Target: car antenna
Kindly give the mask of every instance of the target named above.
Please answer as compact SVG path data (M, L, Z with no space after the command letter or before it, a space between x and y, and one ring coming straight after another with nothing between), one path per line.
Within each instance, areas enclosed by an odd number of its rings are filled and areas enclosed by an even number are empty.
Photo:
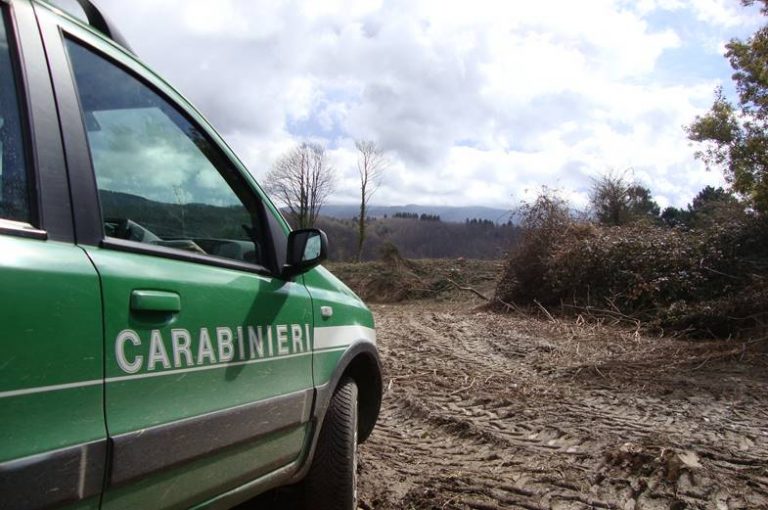
M131 53L135 53L130 46L127 41L112 23L101 12L91 0L76 0L83 10L87 18L88 22L92 27L101 32L113 41Z

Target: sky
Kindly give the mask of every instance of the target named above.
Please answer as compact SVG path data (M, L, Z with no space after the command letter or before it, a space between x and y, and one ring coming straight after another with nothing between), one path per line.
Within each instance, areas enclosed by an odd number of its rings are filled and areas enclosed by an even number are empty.
M259 180L281 155L303 140L322 143L337 174L337 185L329 203L355 203L360 200L354 140L372 139L385 150L390 164L372 201L376 205L478 205L509 208L534 197L543 186L557 189L576 207L586 207L593 178L612 170L650 188L661 206L684 206L703 186L724 184L720 172L707 172L682 128L711 106L715 87L722 85L733 98L730 66L723 56L725 43L732 37L746 38L764 22L756 8L743 8L737 0L559 0L548 1L344 0L167 0L101 0L97 3L119 28L140 58L182 92L211 122Z

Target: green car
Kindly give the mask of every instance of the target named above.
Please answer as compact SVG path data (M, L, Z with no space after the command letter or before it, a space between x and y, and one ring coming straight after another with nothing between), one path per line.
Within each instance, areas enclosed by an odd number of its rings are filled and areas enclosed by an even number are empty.
M0 509L72 508L133 509L234 506L279 486L306 508L356 508L356 446L370 435L379 414L382 384L372 315L359 298L320 264L327 252L325 234L315 228L292 231L248 171L206 121L179 93L137 60L121 37L92 4L81 2L89 23L82 23L51 5L33 0L0 0L0 345Z

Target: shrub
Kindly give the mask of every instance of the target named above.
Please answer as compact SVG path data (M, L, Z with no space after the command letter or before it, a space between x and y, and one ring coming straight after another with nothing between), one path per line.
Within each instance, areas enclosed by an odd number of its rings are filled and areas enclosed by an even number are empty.
M509 302L524 302L542 298L550 293L543 289L546 285L546 276L549 256L554 250L565 231L575 224L566 202L556 194L545 189L543 193L531 204L523 205L519 211L521 232L520 238L510 254L497 290L497 297Z
M546 219L526 223L521 242L510 255L505 273L497 288L496 296L499 300L525 305L538 301L541 305L631 317L656 328L682 330L696 336L727 336L751 331L764 326L768 317L768 222L761 218L737 215L697 230L664 227L640 223L618 227L602 227L563 219L562 210L549 208Z

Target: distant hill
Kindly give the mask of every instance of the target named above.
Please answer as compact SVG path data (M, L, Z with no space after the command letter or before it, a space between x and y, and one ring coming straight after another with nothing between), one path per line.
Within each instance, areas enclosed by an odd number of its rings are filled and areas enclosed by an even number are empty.
M496 224L491 220L477 220L457 222L436 221L431 214L432 219L391 217L370 220L367 230L367 237L362 259L367 260L378 259L389 244L396 247L400 255L406 258L456 258L461 257L475 259L501 259L517 240L521 229L516 225L504 223ZM357 223L350 219L337 219L323 215L318 218L317 226L327 233L329 240L329 259L339 261L354 260L356 252Z
M510 223L502 210L482 207L431 207L411 205L399 207L379 207L373 209L368 227L363 260L377 259L388 246L393 245L404 258L446 258L501 259L517 240L520 230L518 226ZM249 240L243 225L249 225L251 220L243 206L217 206L193 203L185 204L171 204L154 201L131 194L102 190L100 194L102 206L107 216L106 221L116 224L111 228L118 228L121 220L130 219L159 237L175 239L181 237L195 238L198 243L205 238L220 238ZM329 258L338 261L347 261L355 259L357 242L357 224L352 219L354 206L329 206L323 208L316 226L325 230L329 238Z
M507 223L511 218L512 211L503 209L479 206L464 206L460 207L446 206L430 206L409 204L401 206L379 206L373 205L369 207L369 217L382 218L386 216L391 217L396 213L404 213L434 215L440 216L441 221L448 222L464 223L467 219L489 220L495 223ZM345 205L332 204L322 206L321 215L341 219L350 219L356 217L359 213L359 205Z

